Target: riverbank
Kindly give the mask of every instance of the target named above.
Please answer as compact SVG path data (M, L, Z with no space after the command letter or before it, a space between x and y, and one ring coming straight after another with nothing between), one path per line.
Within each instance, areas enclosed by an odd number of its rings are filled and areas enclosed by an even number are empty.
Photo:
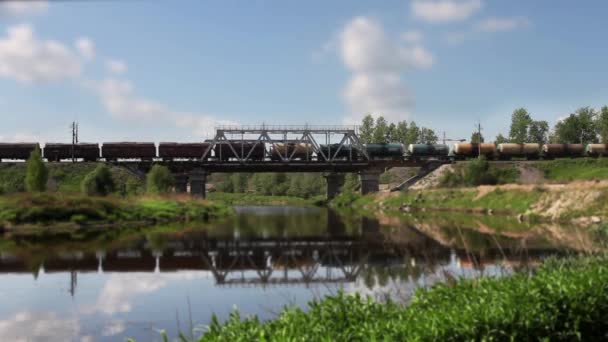
M176 222L205 221L211 218L217 218L227 216L233 213L232 209L221 203L205 200L192 199L186 196L170 196L164 197L156 196L128 197L124 198L114 197L94 197L75 194L45 193L37 194L21 193L8 196L0 196L0 229L8 230L31 227L51 226L71 226L75 227L101 225L142 224L154 224Z
M605 222L608 218L608 181L588 181L563 184L526 185L511 184L496 186L481 186L470 188L453 188L376 194L363 196L351 193L342 194L329 204L335 207L347 207L364 209L374 211L429 212L445 212L468 213L517 216L521 219L538 220L546 220L586 224Z
M253 317L243 319L237 312L224 324L214 320L206 333L197 341L251 341L255 340L274 341L296 340L309 341L364 341L368 340L387 341L400 341L520 340L599 340L605 338L608 328L604 323L608 314L608 269L606 257L585 257L547 261L531 275L524 272L505 278L485 278L465 280L450 280L445 284L416 292L407 306L393 302L381 303L355 296L341 294L310 303L307 311L297 308L289 308L280 313L278 317L265 323Z
M222 203L226 205L235 206L257 205L268 206L320 206L325 205L326 201L324 196L318 196L309 198L305 198L289 196L271 196L243 193L210 192L207 196L209 200Z

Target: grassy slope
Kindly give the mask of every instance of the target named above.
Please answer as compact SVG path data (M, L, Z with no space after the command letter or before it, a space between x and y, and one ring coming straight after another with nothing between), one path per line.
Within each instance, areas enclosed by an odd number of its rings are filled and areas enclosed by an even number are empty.
M595 179L602 180L608 179L608 158L599 158L595 159L587 158L581 159L560 159L536 163L537 168L543 171L547 180L560 181L585 180L591 180Z
M603 340L608 332L608 269L606 256L548 262L531 276L523 272L507 278L486 278L470 280L457 280L426 290L418 290L407 307L393 303L383 304L355 296L340 295L325 298L319 302L311 302L307 312L297 308L287 308L274 320L262 322L254 318L243 319L236 313L224 324L214 321L206 334L198 341L440 341L480 341Z
M282 205L305 206L309 206L321 204L324 202L324 197L320 196L307 199L297 197L285 196L268 196L252 194L232 193L216 192L207 193L210 200L223 203L227 205Z

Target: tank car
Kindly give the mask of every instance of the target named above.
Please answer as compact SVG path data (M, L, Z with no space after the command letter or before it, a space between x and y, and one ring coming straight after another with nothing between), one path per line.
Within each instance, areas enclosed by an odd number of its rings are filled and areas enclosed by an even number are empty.
M544 144L542 147L542 157L546 159L559 158L569 157L573 158L582 156L584 153L584 145L580 144Z
M98 144L90 143L79 143L74 145L66 143L46 143L43 152L45 158L51 162L58 162L62 160L71 159L72 157L86 161L96 161L100 156L100 149Z
M449 153L449 148L447 145L439 144L410 144L408 147L408 153L411 157L415 158L420 157L431 157L446 158Z
M500 159L507 160L514 158L539 159L540 151L540 145L536 143L526 143L522 144L512 143L503 143L499 144L497 149Z
M24 160L28 159L30 155L35 149L41 146L37 143L0 143L0 160L4 159L15 160Z
M463 159L473 157L477 158L480 154L484 156L489 159L494 159L496 152L496 145L493 143L455 143L452 153L456 159Z
M358 150L354 147L348 146L345 145L338 151L340 144L336 144L322 145L320 147L322 152L330 159L334 157L338 159L353 160L358 160ZM320 160L323 158L320 156L316 158ZM336 153L337 150L337 155Z
M233 158L246 158L249 154L249 160L253 160L258 161L263 160L265 155L265 146L262 142L254 141L256 142L251 141L247 142L239 141L231 141L229 145L226 141L216 142L214 149L215 158L222 161L228 161ZM236 151L236 155L230 147L231 146Z
M608 144L588 144L585 149L585 155L591 157L608 156Z
M305 143L272 143L271 159L276 161L281 160L284 158L288 159L311 160L312 154L312 145Z
M211 145L208 143L185 143L165 142L161 142L158 146L158 156L164 160L183 159L201 159L205 152L209 147Z
M370 159L401 159L405 152L405 148L403 144L397 143L374 143L365 145L366 151Z
M156 147L154 143L150 142L107 142L102 144L101 151L102 157L107 160L130 159L151 160L156 157Z

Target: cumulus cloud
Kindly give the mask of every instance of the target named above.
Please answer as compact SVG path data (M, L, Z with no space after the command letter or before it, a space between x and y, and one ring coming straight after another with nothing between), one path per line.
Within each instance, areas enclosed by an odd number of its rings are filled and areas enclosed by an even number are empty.
M100 82L94 82L90 84L99 97L104 108L115 118L129 120L152 120L156 122L168 122L180 128L188 128L192 131L198 134L205 134L211 132L214 126L221 125L232 125L237 123L230 120L218 119L213 116L205 114L197 113L174 111L155 101L137 96L132 85L129 81L112 78L108 78Z
M423 33L417 30L409 30L411 31L406 31L401 33L401 39L406 42L409 43L418 43L422 42L423 38Z
M78 39L77 39L75 44L76 48L80 54L82 56L86 59L88 60L92 60L94 59L96 54L95 51L95 46L91 39L90 39L86 37L82 37Z
M48 3L46 0L16 1L10 1L6 1L0 2L0 17L9 17L31 15L42 14L46 12L48 8Z
M477 28L479 31L486 32L490 32L509 31L521 28L524 28L530 25L530 23L528 19L524 17L500 18L496 17L492 17L485 19L478 23Z
M413 0L411 3L411 10L414 17L427 22L434 23L452 22L465 20L469 18L481 9L482 5L482 0Z
M20 312L8 319L0 320L0 336L6 341L46 341L51 342L58 341L71 341L78 337L80 330L79 320L60 317L55 313L51 312Z
M28 25L18 25L10 27L7 31L7 36L0 38L0 77L8 78L24 83L44 82L60 80L77 76L81 73L81 65L78 58L74 52L64 45L56 41L50 40L39 40L35 35L33 28Z
M409 113L413 102L413 98L410 92L402 82L401 75L408 70L419 68L430 68L434 62L434 56L421 45L404 45L400 42L389 39L381 25L372 19L364 17L357 17L346 25L340 37L340 52L343 63L353 74L344 91L343 95L349 106L353 115L344 121L350 122L356 121L366 113L372 113L392 119L398 119Z
M113 74L122 74L126 72L128 68L126 63L121 60L111 59L107 61L106 62L106 67L107 71Z

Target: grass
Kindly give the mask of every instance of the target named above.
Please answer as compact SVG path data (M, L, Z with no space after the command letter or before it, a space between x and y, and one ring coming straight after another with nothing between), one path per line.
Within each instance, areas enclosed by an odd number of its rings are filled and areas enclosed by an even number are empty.
M270 196L242 193L241 193L210 192L212 193L208 193L208 198L213 201L224 203L226 205L279 205L302 206L312 206L323 205L325 202L325 196L318 196L306 199L304 198L288 196Z
M589 158L582 158L580 159L558 159L550 161L545 161L536 163L536 167L543 171L545 176L548 180L557 181L590 180L604 180L608 179L608 158L599 158L595 159Z
M506 278L459 279L427 289L421 289L416 292L408 305L391 302L381 303L356 295L350 296L342 293L309 303L307 311L296 307L287 307L274 319L264 322L255 317L242 317L236 310L225 323L214 318L204 335L197 338L198 342L213 341L521 341L586 341L605 340L608 328L608 257L603 256L548 260L532 274L522 272Z
M106 223L120 223L138 221L153 223L165 222L206 220L212 217L223 217L231 214L232 210L222 204L204 200L200 200L183 197L136 197L128 198L106 197L91 197L82 195L53 193L31 194L23 193L0 197L0 226L9 227L13 226L64 223L72 223L76 225Z

